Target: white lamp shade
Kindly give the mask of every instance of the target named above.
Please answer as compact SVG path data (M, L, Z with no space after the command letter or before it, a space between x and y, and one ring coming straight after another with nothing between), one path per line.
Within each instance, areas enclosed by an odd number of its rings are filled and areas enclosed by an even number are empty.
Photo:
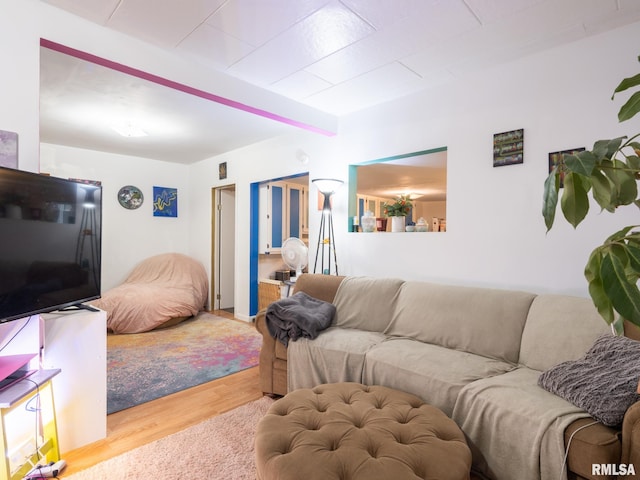
M320 192L326 195L330 195L334 193L344 182L342 180L334 179L320 178L312 180L312 181L317 187Z

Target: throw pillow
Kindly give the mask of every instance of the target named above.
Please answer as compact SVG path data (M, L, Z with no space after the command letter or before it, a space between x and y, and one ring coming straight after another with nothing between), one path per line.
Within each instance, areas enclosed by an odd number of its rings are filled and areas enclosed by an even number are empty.
M563 362L542 373L537 383L544 389L561 397L590 414L595 419L608 426L617 426L621 424L626 411L632 404L640 399L637 389L640 378L640 342L624 337L606 335L598 338L585 355L579 360Z

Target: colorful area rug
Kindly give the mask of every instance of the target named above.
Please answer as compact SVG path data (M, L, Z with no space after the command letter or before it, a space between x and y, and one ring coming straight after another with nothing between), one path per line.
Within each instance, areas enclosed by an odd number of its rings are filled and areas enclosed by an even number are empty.
M261 337L252 324L223 318L204 312L173 327L136 334L109 335L107 341L107 414L128 408L258 365Z

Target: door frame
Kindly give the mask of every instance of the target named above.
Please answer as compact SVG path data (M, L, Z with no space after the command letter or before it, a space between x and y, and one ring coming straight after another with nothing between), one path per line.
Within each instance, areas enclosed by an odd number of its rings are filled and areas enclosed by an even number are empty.
M211 204L212 208L211 213L211 271L210 302L212 310L220 309L219 287L220 279L221 257L226 253L221 250L224 248L224 241L221 249L221 243L222 229L225 224L219 221L219 208L221 207L220 196L222 191L229 190L233 191L233 196L234 206L237 207L236 188L236 184L229 184L227 185L213 187L211 191ZM232 220L233 236L234 249L233 254L233 262L234 282L235 284L235 271L236 257L235 246L237 242L236 216L235 213ZM235 287L234 289L234 308L235 306Z
M282 181L303 176L309 176L309 171L299 173L250 183L250 215L249 222L250 224L249 231L249 316L254 317L258 312L258 285L259 281L258 274L259 252L259 217L260 203L259 199L260 193L260 185L267 183Z

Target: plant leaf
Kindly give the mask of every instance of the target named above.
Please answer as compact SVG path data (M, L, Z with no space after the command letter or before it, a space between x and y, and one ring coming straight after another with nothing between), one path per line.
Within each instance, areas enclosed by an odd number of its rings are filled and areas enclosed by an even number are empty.
M618 231L611 235L606 239L604 244L603 247L607 246L610 244L618 242L626 236L635 226L627 226Z
M630 155L626 157L626 158L628 166L637 173L640 172L640 157L636 155Z
M627 245L627 253L629 260L629 264L633 271L640 273L640 247L633 245Z
M620 109L618 115L619 123L630 119L637 114L640 110L640 92L635 92Z
M589 202L587 194L588 190L584 186L582 179L579 175L570 171L565 174L564 181L564 192L561 199L561 208L564 215L568 222L575 228L585 217L589 209Z
M636 231L634 231L627 235L626 235L625 239L629 244L634 245L640 248L640 232ZM632 228L637 228L637 226L633 226Z
M589 293L597 310L607 323L610 324L614 321L614 312L612 304L605 292L600 274L601 266L601 256L600 249L596 249L592 253L585 268L585 276L588 281L588 285Z
M628 170L628 166L623 162L615 159L614 164L616 167L616 176L620 179L619 188L619 197L618 199L621 205L628 205L637 199L638 195L637 182L634 174Z
M623 336L624 334L624 319L620 316L618 316L614 321L612 324L614 332L616 336Z
M636 324L640 324L640 292L635 283L630 283L627 279L624 263L618 256L609 252L603 255L601 263L601 272L602 282L606 294L609 298L615 310L624 318Z
M542 213L545 220L545 224L547 228L547 232L550 230L554 222L558 199L559 179L556 168L555 167L545 181L544 185L543 202L543 206Z
M596 158L600 159L607 158L608 147L611 140L597 140L594 144L592 152Z
M618 151L623 141L628 137L625 136L612 139L597 140L594 144L594 146L591 152L596 158L597 160L608 159L612 159Z
M564 162L567 168L568 169L585 176L590 176L596 164L596 158L592 152L588 151L582 151L574 155L564 154Z
M616 93L618 93L628 89L629 88L640 85L640 74L623 79L619 85L616 88L611 98L613 99Z
M608 177L598 170L594 170L591 175L591 180L593 192L593 197L602 208L610 212L614 212L616 206L613 201L613 197L612 192L614 185L608 178Z
M602 162L602 169L605 174L611 181L615 187L614 192L615 196L611 199L615 206L623 205L627 205L635 201L638 195L635 177L632 173L628 172L626 164L615 158L612 162L606 161Z

